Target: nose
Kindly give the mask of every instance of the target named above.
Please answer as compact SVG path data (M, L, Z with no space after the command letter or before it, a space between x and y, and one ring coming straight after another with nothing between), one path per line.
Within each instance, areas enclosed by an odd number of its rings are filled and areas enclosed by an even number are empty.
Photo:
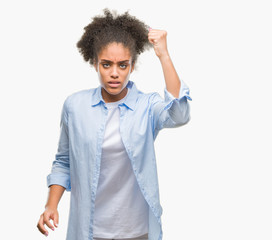
M117 79L119 76L117 69L117 66L113 66L112 68L111 77L115 79Z

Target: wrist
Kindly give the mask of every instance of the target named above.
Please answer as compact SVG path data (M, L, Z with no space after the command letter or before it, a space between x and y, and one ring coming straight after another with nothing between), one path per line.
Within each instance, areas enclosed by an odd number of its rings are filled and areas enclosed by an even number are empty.
M57 210L58 205L54 204L48 203L45 205L45 209L48 209Z
M169 61L170 60L170 56L168 52L167 52L163 54L162 53L159 57L158 55L160 61L162 62L165 61Z

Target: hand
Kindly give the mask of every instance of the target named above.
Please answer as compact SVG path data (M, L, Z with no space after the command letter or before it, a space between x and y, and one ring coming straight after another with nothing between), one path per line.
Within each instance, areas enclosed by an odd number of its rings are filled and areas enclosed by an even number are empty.
M59 215L57 209L48 207L46 207L45 211L41 215L38 223L37 226L40 232L45 235L48 236L48 232L44 226L45 223L50 229L54 231L55 230L54 227L58 227ZM52 225L50 221L48 220L52 219L54 224L54 226Z
M153 44L156 55L160 58L164 56L170 55L168 53L167 46L167 42L166 38L167 36L167 32L164 30L158 30L150 28L149 31L148 36L149 42Z

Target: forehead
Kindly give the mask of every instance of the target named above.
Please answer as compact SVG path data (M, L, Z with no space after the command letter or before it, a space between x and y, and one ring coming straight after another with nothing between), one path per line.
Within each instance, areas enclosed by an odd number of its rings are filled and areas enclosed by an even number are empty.
M118 62L128 60L130 60L131 56L129 48L125 47L124 46L122 43L118 43L114 42L109 44L101 50L97 57L100 59L105 59L114 62Z

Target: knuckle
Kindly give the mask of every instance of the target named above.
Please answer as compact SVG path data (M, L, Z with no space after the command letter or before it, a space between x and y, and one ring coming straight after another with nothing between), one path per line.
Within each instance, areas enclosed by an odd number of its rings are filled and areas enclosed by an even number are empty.
M50 226L51 224L52 223L48 220L49 221L44 222L45 225Z
M51 228L52 224L50 220L47 221L47 226L50 226Z

